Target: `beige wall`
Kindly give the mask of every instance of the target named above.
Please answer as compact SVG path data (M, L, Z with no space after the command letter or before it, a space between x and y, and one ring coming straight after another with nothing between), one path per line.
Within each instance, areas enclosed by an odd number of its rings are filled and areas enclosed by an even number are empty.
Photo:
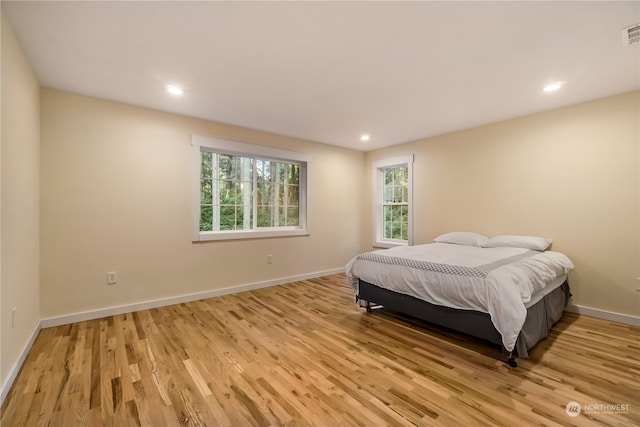
M560 109L413 142L367 154L367 165L376 160L414 152L414 226L416 243L429 242L440 233L457 230L470 230L488 235L503 234L527 234L554 238L553 249L567 254L577 266L570 278L575 305L640 317L640 293L636 292L636 277L640 276L640 92L632 92Z
M340 268L354 255L357 246L369 239L363 233L359 208L364 178L364 153L226 125L200 120L44 89L41 93L42 160L41 167L41 315L45 318L283 278ZM307 153L312 156L310 182L311 236L197 243L191 243L190 143L192 134L201 135ZM106 286L107 271L118 270L119 284ZM273 264L267 266L266 255L273 254Z
M41 309L44 318L339 268L353 255L358 245L367 250L370 238L370 161L410 153L415 153L415 243L428 242L439 233L454 230L472 230L487 234L531 234L554 238L553 249L567 253L577 266L571 277L575 305L636 316L640 315L639 294L634 289L640 261L639 92L630 93L508 121L413 142L365 154L294 139L45 89L42 93L42 228ZM309 237L201 243L190 243L189 141L192 133L304 152L312 155L311 195L313 234ZM116 286L106 287L106 271L118 270L120 281ZM274 264L266 265L266 254L273 254Z
M16 373L17 363L39 320L39 84L17 41L3 13L1 20L1 160L0 165L1 199L0 316L1 320L0 333L0 377L3 387L11 373ZM11 310L13 306L17 308L14 328L11 323Z

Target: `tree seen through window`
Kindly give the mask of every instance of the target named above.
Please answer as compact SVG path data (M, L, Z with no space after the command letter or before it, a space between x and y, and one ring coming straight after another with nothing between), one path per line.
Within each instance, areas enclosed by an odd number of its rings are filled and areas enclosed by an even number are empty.
M300 208L299 204L300 186L300 165L213 152L201 151L200 197L200 231L217 231L252 230L257 228L296 227L300 225Z

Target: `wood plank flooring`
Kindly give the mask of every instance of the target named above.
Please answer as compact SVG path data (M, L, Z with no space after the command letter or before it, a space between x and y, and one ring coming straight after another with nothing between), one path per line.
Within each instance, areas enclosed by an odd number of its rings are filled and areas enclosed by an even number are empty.
M508 368L499 347L404 316L377 310L369 314L357 307L344 275L336 275L270 288L45 329L41 331L2 407L1 426L28 426L346 426L528 426L640 426L640 329L569 313L554 327L551 336L531 350L530 359L519 359L519 368ZM570 401L579 404L570 415L565 408Z

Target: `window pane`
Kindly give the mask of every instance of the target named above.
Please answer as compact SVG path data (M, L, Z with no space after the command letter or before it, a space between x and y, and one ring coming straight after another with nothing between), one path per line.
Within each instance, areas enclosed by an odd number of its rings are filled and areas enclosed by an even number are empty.
M257 204L262 205L269 204L271 191L271 186L269 182L264 182L259 180L257 184Z
M288 188L288 205L291 206L297 206L299 203L299 186L297 185L289 185Z
M212 202L213 195L212 194L212 181L209 179L201 179L201 204L211 204Z
M392 185L388 185L384 187L384 191L383 202L388 203L393 202L394 194L393 187Z
M395 239L401 239L402 234L401 231L401 222L397 222L395 221L393 222L392 223L392 238Z
M233 156L232 159L232 167L230 173L230 177L235 180L241 180L242 174L242 159L241 157Z
M402 221L402 206L395 205L394 207L393 205L393 221Z
M299 226L299 211L298 207L289 207L287 210L287 220L286 225L289 226Z
M235 225L236 221L235 216L235 206L220 206L220 230L235 230Z
M390 239L392 234L391 232L391 228L392 222L390 221L385 221L384 224L384 238L386 239Z
M201 206L200 221L200 231L213 231L213 207L209 205L210 206Z
M252 210L252 205L245 206L247 207L240 206L236 208L236 223L235 225L237 230L249 230L253 228L252 223L253 219Z
M264 181L268 182L270 180L271 176L271 162L262 160L257 160L257 167L258 181Z
M231 179L232 163L229 156L224 154L218 154L218 179L224 180L227 179Z
M235 211L235 215L234 219L235 219L234 225L234 229L238 230L242 230L243 228L243 221L244 217L243 212L243 207L241 206L236 206L234 207Z
M209 152L201 152L201 177L206 178L211 178L212 176L212 161L213 153Z
M287 165L282 163L275 163L276 170L277 176L277 180L280 182L284 182L287 177Z
M268 206L264 207L264 206L258 208L258 212L257 227L271 227L272 224L271 213L272 212L271 207Z
M292 164L293 165L289 165L289 183L293 185L299 185L299 179L300 167L301 166Z
M243 157L241 159L241 172L240 179L243 181L249 181L253 182L253 165L254 159Z
M257 183L258 227L277 227L291 225L299 225L299 194L300 190L298 185L300 169L298 165L276 162L256 160L257 174Z
M222 181L218 181L219 189L219 202L221 205L234 204L235 202L235 194L233 182L230 180L226 180Z
M277 198L277 202L280 206L285 204L285 190L284 192L285 187L282 183L278 183L276 189L277 187L276 194Z
M394 205L383 205L383 220L384 224L383 231L383 238L387 239L408 240L408 205L404 204L400 205L392 204Z
M395 179L395 183L396 185L400 185L404 183L405 172L406 168L402 167L399 167L394 169Z
M242 183L238 182L234 182L233 184L233 188L231 192L233 196L231 200L232 203L236 205L242 205L244 202L244 195L242 189Z
M393 179L394 175L393 173L393 169L388 168L383 170L384 172L384 182L385 186L388 185L392 185L393 183Z
M401 186L394 186L394 202L398 203L402 203L404 201L403 198L403 187Z

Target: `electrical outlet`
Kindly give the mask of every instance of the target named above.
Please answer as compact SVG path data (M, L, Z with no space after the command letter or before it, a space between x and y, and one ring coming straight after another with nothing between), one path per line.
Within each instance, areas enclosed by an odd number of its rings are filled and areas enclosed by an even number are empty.
M117 271L112 271L107 273L107 284L109 285L113 285L117 283Z
M273 255L269 254L268 253L266 261L268 265L269 264L272 264L272 256Z
M16 321L17 307L13 307L11 313L11 327L14 328L16 323Z

